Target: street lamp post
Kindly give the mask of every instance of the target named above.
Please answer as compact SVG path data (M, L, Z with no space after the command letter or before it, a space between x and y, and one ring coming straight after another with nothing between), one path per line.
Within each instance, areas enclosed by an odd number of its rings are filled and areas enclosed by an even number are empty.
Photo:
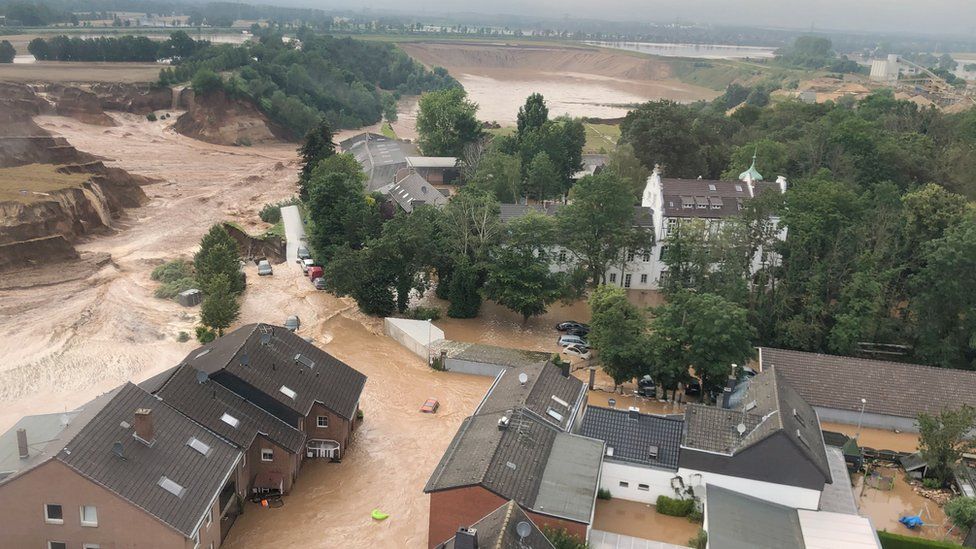
M860 432L862 425L863 416L865 409L866 403L866 399L862 398L861 401L862 406L859 414L859 418L857 427L857 431L855 437L856 440L859 439Z

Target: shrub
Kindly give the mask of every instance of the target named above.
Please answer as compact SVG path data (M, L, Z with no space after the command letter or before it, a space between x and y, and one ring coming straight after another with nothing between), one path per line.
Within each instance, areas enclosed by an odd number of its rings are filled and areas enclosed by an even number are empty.
M437 371L446 371L446 367L443 359L439 356L433 358L430 364L431 368Z
M356 415L357 420L363 420L364 416L364 414L362 410L360 409L358 409Z
M416 320L426 320L435 321L440 319L441 313L439 308L418 306L410 309L405 313L405 317Z
M921 481L923 486L928 489L938 489L942 488L942 483L938 479L932 478L925 478Z
M675 499L662 495L657 498L656 507L658 513L670 516L687 517L695 510L695 502L691 499Z
M899 535L883 531L877 531L883 549L959 549L963 546L953 543Z
M189 341L190 337L188 333L184 331L180 331L177 337L177 341L181 343Z
M962 530L970 530L976 523L976 498L970 497L956 497L948 502L944 508L945 513L956 527Z
M196 279L192 277L188 277L165 283L155 290L154 296L159 299L174 299L182 292L191 289L196 288L198 284Z
M281 215L280 211L281 207L300 204L300 200L296 197L275 203L266 204L259 212L259 216L265 223L275 224L281 221Z
M706 532L700 528L696 536L688 540L688 546L694 549L706 549L707 545L707 541L708 537Z
M157 117L156 114L151 112L152 113L150 113L146 115L146 119L151 122L157 121Z
M209 343L213 341L216 337L216 333L212 330L204 326L196 326L196 337L199 342L203 344Z
M702 523L704 518L702 511L695 507L688 516L689 521L697 523Z
M612 499L612 495L609 489L600 488L597 495L598 499L606 500L610 500Z
M588 545L585 540L581 540L570 533L565 529L546 526L542 529L545 536L556 549L587 549Z
M193 276L193 268L190 262L182 260L175 260L166 263L155 268L151 274L151 279L155 281L166 283Z

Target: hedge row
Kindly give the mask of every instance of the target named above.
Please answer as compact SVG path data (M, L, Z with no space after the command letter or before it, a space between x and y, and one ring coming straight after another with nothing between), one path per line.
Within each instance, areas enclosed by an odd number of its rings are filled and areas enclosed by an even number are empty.
M878 535L883 549L958 549L963 546L954 543L900 535L878 530Z
M691 499L684 500L671 498L661 495L656 499L656 509L658 513L671 516L686 517L692 513L695 509L695 502Z

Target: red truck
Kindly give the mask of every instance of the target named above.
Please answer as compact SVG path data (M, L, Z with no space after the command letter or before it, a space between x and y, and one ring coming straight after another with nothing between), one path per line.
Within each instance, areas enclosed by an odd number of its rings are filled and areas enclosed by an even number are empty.
M310 280L314 282L314 280L323 276L323 268L320 266L310 266L308 269L307 274Z

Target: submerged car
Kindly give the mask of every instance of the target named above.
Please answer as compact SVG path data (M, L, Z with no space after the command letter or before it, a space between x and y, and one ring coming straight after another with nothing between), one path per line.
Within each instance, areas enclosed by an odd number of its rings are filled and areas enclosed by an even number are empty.
M656 385L650 375L644 375L638 382L638 395L640 396L654 398L657 396Z
M306 246L303 245L298 247L297 254L299 259L305 260L311 258L310 252Z
M569 345L563 349L562 353L570 356L577 357L583 360L587 360L591 358L591 353L588 347L580 345Z
M439 403L436 399L432 398L428 398L422 406L421 405L420 411L424 413L436 413L439 407Z
M299 263L300 263L304 274L308 274L308 269L314 265L313 259L309 258L306 259L299 259Z
M580 337L575 335L563 335L558 338L557 342L560 346L565 347L572 345L576 345L585 347L589 347L588 343Z
M686 395L701 395L702 389L700 381L696 379L692 379L692 380L685 384L685 389L684 391Z
M285 328L293 332L297 330L300 326L300 318L296 315L292 315L287 318L284 324Z
M262 260L258 263L257 272L259 276L269 276L273 275L273 270L271 264L266 260Z
M589 326L585 324L575 321L565 321L560 323L555 326L556 330L564 332L569 330L573 330L589 332Z
M318 277L320 278L316 278L313 282L313 286L314 286L316 290L326 290L327 288L325 280L323 277Z

